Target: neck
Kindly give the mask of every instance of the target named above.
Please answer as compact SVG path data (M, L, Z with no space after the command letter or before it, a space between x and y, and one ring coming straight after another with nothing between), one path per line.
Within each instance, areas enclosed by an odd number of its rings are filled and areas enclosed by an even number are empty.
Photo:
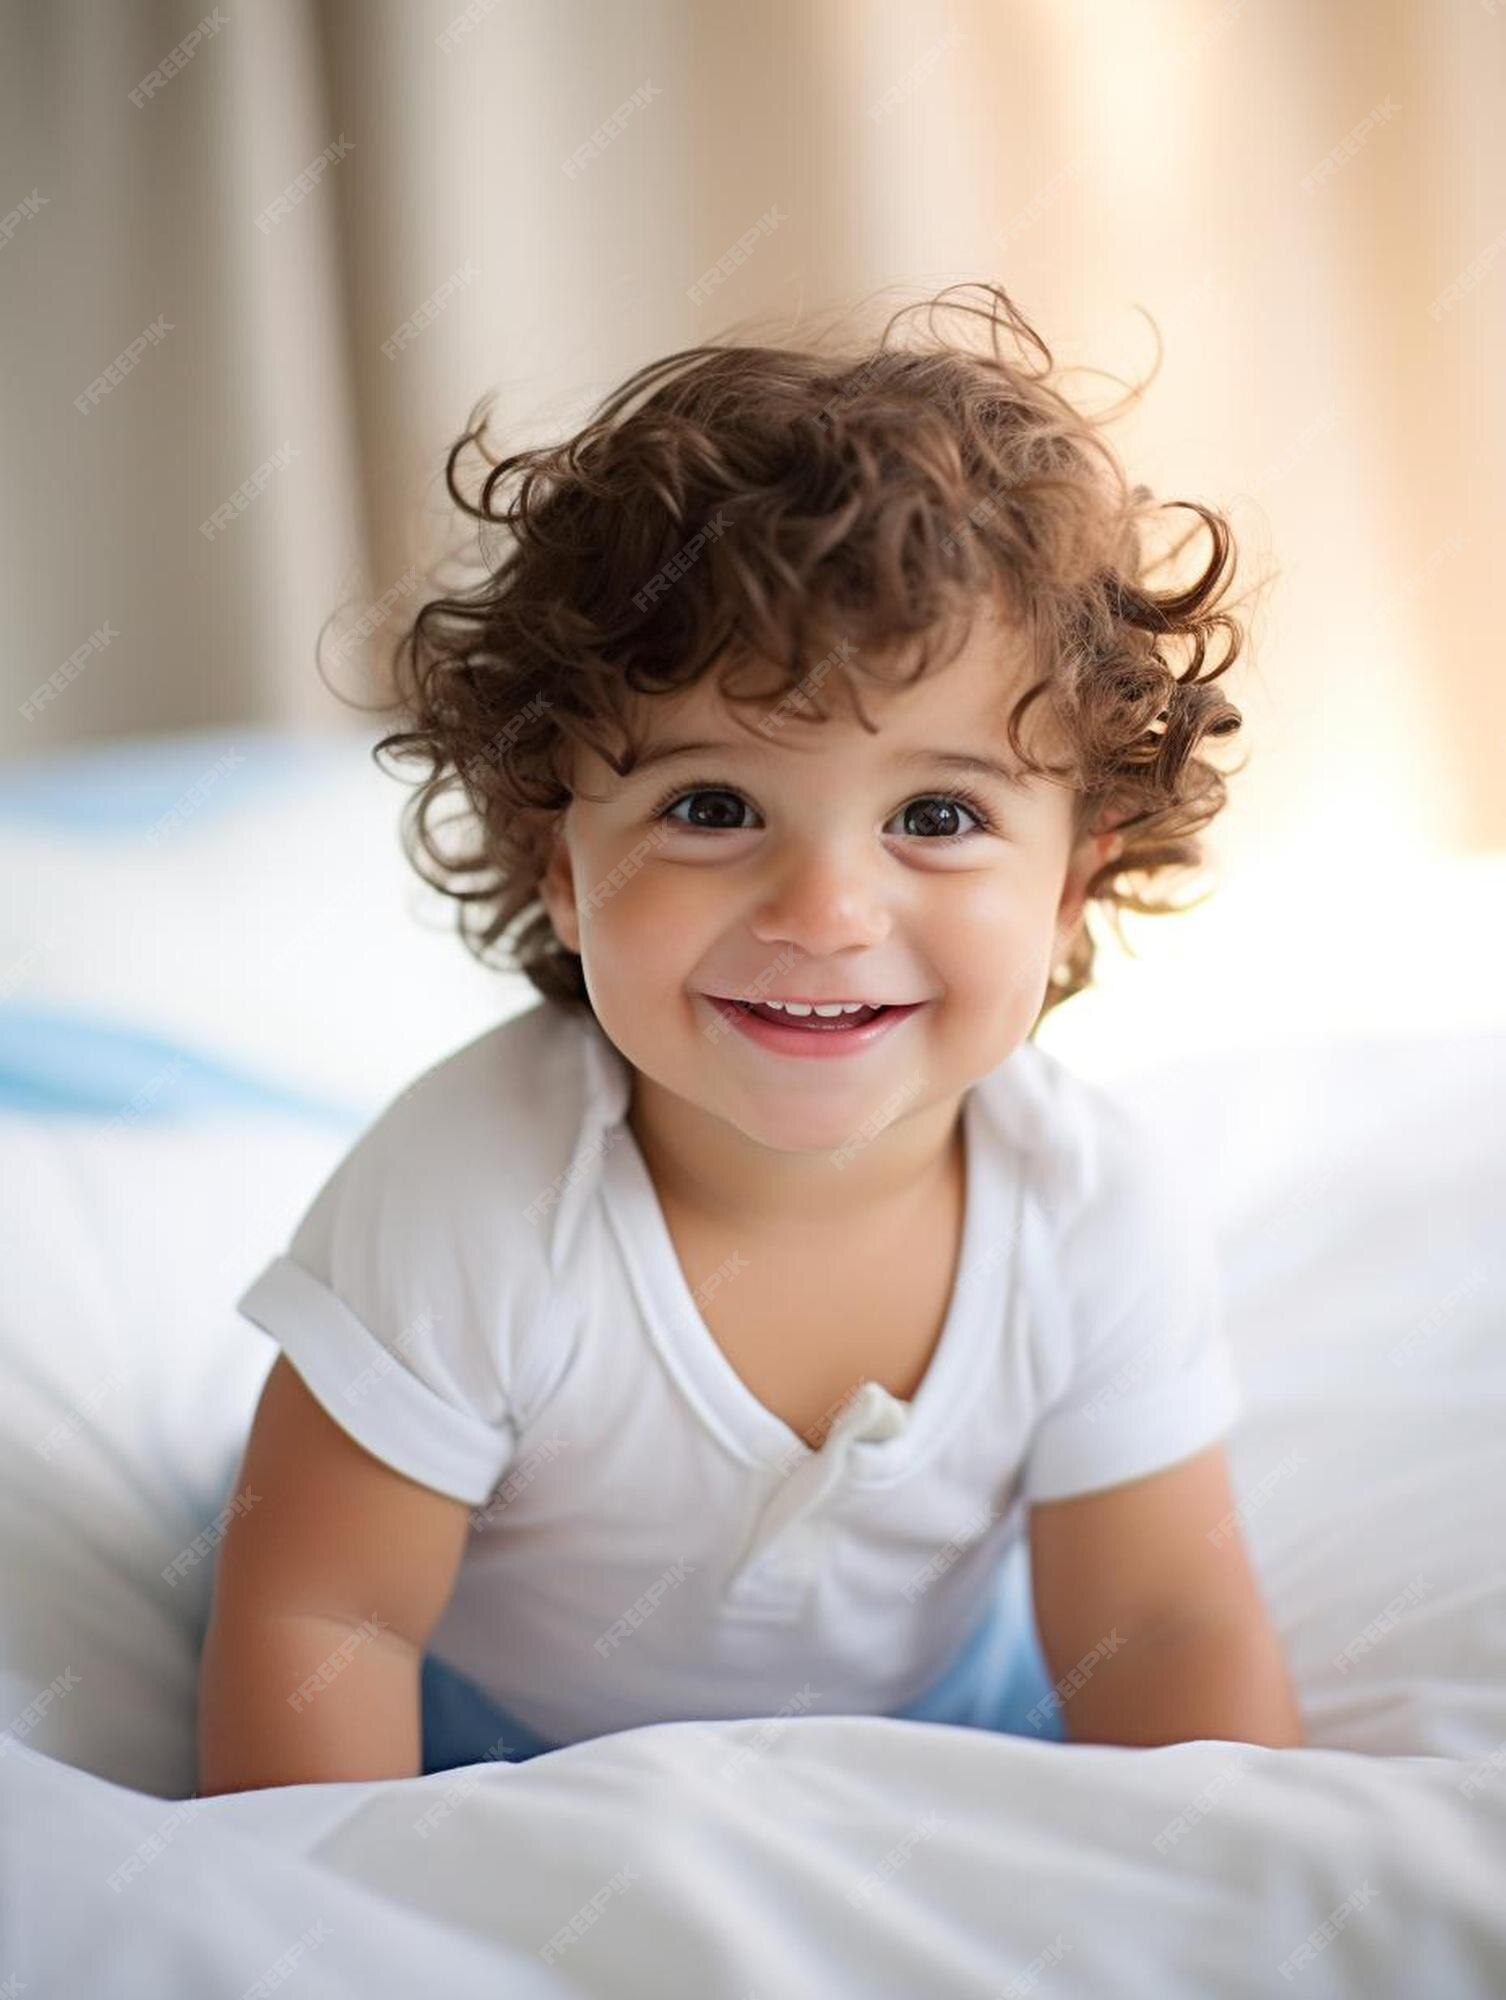
M966 1165L960 1096L894 1121L871 1138L859 1138L850 1150L781 1151L764 1145L635 1071L627 1120L660 1197L714 1225L788 1230L792 1235L847 1224L872 1224L877 1213L893 1216L931 1198L952 1175L960 1186Z

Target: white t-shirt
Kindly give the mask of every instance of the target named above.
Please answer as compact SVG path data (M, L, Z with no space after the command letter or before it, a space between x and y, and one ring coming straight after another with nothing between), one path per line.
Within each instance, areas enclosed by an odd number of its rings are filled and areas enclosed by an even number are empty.
M1240 1412L1209 1231L1153 1137L1116 1098L1027 1041L963 1097L967 1201L961 1254L944 1327L923 1382L907 1403L870 1380L848 1401L815 1453L743 1383L701 1318L627 1117L632 1070L589 1013L544 1001L490 1029L419 1076L363 1132L312 1202L290 1242L238 1301L238 1310L277 1340L314 1396L350 1435L384 1463L475 1508L456 1585L430 1646L546 1740L562 1744L656 1721L774 1715L803 1699L820 1713L893 1713L935 1681L979 1621L1005 1550L1023 1533L1027 1504L1111 1486L1184 1459L1224 1435Z

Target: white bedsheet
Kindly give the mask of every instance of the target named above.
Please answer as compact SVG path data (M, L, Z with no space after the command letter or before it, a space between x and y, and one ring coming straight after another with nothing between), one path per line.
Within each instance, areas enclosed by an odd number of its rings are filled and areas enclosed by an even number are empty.
M1451 2000L1506 1991L1506 1782L1449 1760L1198 1743L1147 1751L1050 1744L885 1719L800 1717L776 1724L679 1722L597 1740L515 1767L483 1765L422 1780L288 1789L170 1805L120 1790L25 1750L13 1751L0 1792L8 1964L31 1992L56 1996L289 1995L589 1995L611 2000L727 1996L727 2000L920 2000L920 1996L1120 1996L1120 2000L1190 2000L1281 1993Z

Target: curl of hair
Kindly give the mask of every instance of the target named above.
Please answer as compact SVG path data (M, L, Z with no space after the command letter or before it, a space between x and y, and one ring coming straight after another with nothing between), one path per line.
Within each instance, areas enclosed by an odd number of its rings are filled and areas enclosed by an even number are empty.
M924 333L895 340L916 306L897 311L874 340L834 349L716 343L680 351L637 370L564 442L492 456L485 398L445 461L448 495L479 526L481 579L427 599L397 642L392 672L403 723L372 751L422 767L403 814L403 849L423 879L455 901L459 936L480 962L521 972L546 999L591 1008L579 956L560 943L538 894L578 744L625 771L643 698L680 691L714 670L728 702L822 710L818 689L829 673L855 689L871 655L913 650L916 678L960 648L981 598L993 593L1029 634L1035 678L1008 716L1009 745L1023 768L1074 787L1074 831L1118 829L1124 849L1092 875L1071 951L1055 967L1037 1020L1091 983L1095 953L1087 909L1163 914L1184 907L1169 891L1205 861L1199 836L1226 803L1225 775L1202 753L1241 727L1241 715L1216 683L1239 656L1245 632L1228 598L1235 548L1226 518L1201 502L1156 502L1146 486L1130 487L1100 427L1066 399L1046 345L998 286L951 286L927 302ZM1069 749L1066 765L1045 766L1022 743L1021 722L1040 699ZM987 347L937 328L938 308L985 325ZM490 468L473 499L456 470L473 442ZM1176 508L1196 517L1186 533L1152 553L1153 533ZM1202 530L1210 543L1202 568L1183 575L1184 552ZM763 673L761 690L739 694L735 677L748 664Z

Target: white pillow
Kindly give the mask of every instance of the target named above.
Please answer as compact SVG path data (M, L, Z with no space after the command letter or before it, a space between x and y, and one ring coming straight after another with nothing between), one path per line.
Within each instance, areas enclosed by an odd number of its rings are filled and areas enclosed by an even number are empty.
M1192 1062L1119 1084L1119 1093L1160 1126L1210 1202L1220 1245L1229 1329L1251 1407L1230 1448L1244 1530L1286 1646L1313 1741L1329 1748L1475 1759L1496 1752L1506 1736L1506 1575L1500 1540L1506 1502L1506 1031L1288 1046Z
M233 1311L234 1297L285 1234L347 1141L340 1129L271 1116L176 1122L0 1116L0 1543L0 1733L140 1791L181 1798L194 1789L196 1658L208 1616L216 1520L227 1500L259 1390L276 1352L272 1342Z
M389 775L370 761L380 730L324 735L242 728L128 740L25 761L0 775L0 998L31 1014L77 1016L149 1032L317 1099L371 1112L447 1051L534 1000L534 990L518 974L487 972L454 935L454 904L424 885L401 851L398 823L413 780Z

